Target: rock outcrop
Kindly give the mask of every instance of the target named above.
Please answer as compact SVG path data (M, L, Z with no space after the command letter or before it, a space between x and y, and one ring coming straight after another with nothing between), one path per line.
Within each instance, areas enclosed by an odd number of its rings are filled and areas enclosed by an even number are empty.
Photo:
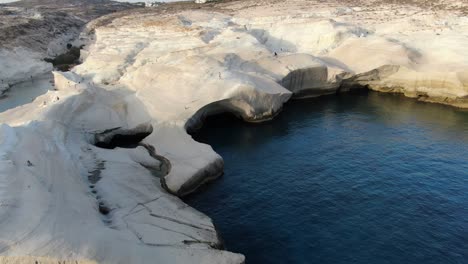
M37 97L33 102L0 113L0 222L0 254L4 256L46 256L58 259L83 259L105 263L144 263L155 260L159 263L243 263L243 255L223 251L214 225L208 217L184 204L179 198L196 190L200 185L222 175L223 160L210 146L194 141L187 131L199 127L206 116L228 111L249 122L259 122L271 119L281 111L283 104L292 98L316 96L365 88L388 92L397 92L426 101L434 101L466 108L468 59L467 21L454 10L431 10L415 5L401 7L398 13L392 4L379 3L355 4L349 7L337 2L247 0L214 2L201 5L190 3L166 4L153 8L131 10L102 17L87 24L80 38L88 45L82 53L83 63L67 73L54 73L55 89Z
M0 12L0 96L3 90L19 82L25 81L51 71L54 67L43 59L50 57L55 57L67 51L67 44L76 42L79 35L86 23L98 17L114 12L139 7L132 4L112 2L113 1L77 0L56 1L52 0L32 0L15 2L1 5Z
M385 65L368 72L356 75L343 81L341 91L349 90L355 88L366 88L377 91L382 92L401 93L408 97L415 98L422 101L438 103L450 105L462 108L468 108L468 72L444 72L440 71L428 72L420 72L403 66L393 65Z

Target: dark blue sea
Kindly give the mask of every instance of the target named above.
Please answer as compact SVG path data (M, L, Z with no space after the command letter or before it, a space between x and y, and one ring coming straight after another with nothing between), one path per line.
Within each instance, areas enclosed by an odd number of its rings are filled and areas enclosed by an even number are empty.
M203 128L194 135L195 140L209 144L225 159L225 175L186 199L189 204L212 217L224 241L227 250L245 254L247 264L262 263L274 264L293 263L347 264L413 263L430 264L468 263L468 112L447 106L419 102L398 95L371 93L366 94L335 96L289 102L279 116L272 121L259 124L249 124L227 115L208 118Z

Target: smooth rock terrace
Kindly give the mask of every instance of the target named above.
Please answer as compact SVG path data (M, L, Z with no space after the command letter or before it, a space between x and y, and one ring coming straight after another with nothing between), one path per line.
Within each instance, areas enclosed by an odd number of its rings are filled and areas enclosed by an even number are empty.
M223 160L210 146L194 141L187 131L200 125L206 116L222 112L232 112L250 123L272 119L291 98L316 96L366 88L386 92L397 92L421 100L468 108L468 19L464 14L466 3L451 1L443 6L435 5L376 2L286 1L265 0L261 1L223 1L203 4L176 3L148 9L133 9L104 16L87 24L76 44L86 45L81 54L83 63L66 73L54 72L55 89L37 97L33 102L0 113L0 195L2 203L0 207L0 254L6 256L35 256L62 259L86 259L104 263L144 263L157 259L157 263L244 263L244 257L240 254L223 251L221 242L210 218L184 204L179 198L196 190L201 184L222 174ZM104 149L94 146L96 136L112 129L120 129L127 136L135 131L141 141L131 148ZM23 72L21 63L1 73ZM161 176L157 179L148 167L162 170ZM99 181L89 182L89 176L100 172ZM16 55L6 49L9 62ZM45 72L51 67L40 60ZM104 205L107 214L99 213ZM0 66L8 68L2 59Z

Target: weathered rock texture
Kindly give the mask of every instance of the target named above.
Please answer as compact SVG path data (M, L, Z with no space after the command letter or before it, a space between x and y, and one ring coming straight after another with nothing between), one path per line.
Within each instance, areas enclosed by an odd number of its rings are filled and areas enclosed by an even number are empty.
M32 102L0 114L0 201L0 254L6 256L47 256L59 259L86 259L106 263L144 263L155 260L159 263L243 263L243 255L223 251L214 226L209 218L189 207L173 195L183 196L222 173L223 159L207 145L195 141L185 131L198 128L206 116L222 112L231 112L249 122L259 122L273 118L290 98L316 96L366 87L375 90L401 93L424 100L466 107L468 56L468 21L463 17L464 3L430 9L414 0L411 4L379 2L305 1L248 0L244 1L222 1L202 4L188 3L166 4L156 8L130 10L102 17L89 23L82 33L82 38L88 45L83 53L83 63L68 73L55 73L55 88ZM131 139L131 148L118 148L121 137ZM108 150L94 146L98 142L105 142Z

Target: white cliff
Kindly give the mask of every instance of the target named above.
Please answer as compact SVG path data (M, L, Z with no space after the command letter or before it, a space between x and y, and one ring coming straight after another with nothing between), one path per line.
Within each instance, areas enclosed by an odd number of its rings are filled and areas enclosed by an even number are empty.
M220 176L223 168L222 158L207 145L194 141L187 131L198 127L207 115L230 111L250 123L272 119L289 99L336 93L363 87L388 92L397 92L420 99L467 107L468 85L468 20L461 15L465 6L450 9L430 10L422 6L406 6L396 11L393 5L372 3L347 6L332 1L324 2L295 0L286 2L266 1L240 1L201 4L166 4L154 9L136 10L104 17L90 24L82 36L88 43L82 63L68 73L55 73L55 89L37 97L33 102L0 113L0 198L0 254L4 256L33 256L97 261L104 263L145 263L155 260L159 263L243 263L243 255L223 251L213 223L208 217L187 206L178 197L195 191L202 183ZM124 141L134 146L128 148L117 147Z

